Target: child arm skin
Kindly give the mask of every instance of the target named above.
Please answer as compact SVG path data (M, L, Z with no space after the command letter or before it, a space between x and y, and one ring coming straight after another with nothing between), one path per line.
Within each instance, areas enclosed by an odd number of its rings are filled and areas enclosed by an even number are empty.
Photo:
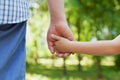
M93 55L103 56L108 55L116 55L120 53L120 35L114 39L112 40L104 40L92 42L81 42L71 41L62 37L57 36L55 35L50 36L57 41L55 43L55 48L57 51L64 52L70 52L83 53Z

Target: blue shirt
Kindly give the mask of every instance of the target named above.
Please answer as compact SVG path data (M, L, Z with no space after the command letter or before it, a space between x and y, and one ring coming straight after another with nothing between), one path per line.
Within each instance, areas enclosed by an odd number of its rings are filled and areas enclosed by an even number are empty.
M17 23L27 20L29 17L29 7L28 0L0 0L0 24L16 23Z

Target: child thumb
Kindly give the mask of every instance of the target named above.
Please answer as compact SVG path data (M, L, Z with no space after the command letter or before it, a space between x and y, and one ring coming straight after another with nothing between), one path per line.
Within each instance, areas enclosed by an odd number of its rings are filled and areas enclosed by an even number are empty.
M54 34L52 34L51 37L56 40L60 40L60 37Z

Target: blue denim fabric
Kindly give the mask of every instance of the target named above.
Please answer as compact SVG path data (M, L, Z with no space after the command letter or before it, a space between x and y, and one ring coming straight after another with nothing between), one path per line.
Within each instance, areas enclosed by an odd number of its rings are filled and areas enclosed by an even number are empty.
M26 55L25 44L26 26L26 21L24 22L13 24L8 24L0 25L0 80L25 80L25 74L26 70L25 59Z

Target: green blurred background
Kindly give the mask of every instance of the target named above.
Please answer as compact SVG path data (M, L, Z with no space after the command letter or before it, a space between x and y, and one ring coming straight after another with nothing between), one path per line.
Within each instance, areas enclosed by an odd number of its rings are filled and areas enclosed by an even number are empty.
M83 53L79 54L72 55L66 58L58 58L50 53L47 47L46 36L47 31L49 26L50 19L48 10L46 2L46 0L29 0L30 2L30 7L31 17L28 22L27 33L27 47L26 62L27 66L26 75L26 80L120 80L120 55L114 56L94 56L82 54ZM68 23L77 41L90 41L103 40L108 39L106 40L112 39L119 35L120 29L120 0L64 0L65 2L65 11ZM58 4L60 3L55 3Z

